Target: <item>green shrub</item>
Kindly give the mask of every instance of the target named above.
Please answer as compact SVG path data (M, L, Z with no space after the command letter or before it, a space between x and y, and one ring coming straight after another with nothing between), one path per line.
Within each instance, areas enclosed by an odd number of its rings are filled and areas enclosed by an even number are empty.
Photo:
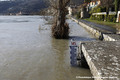
M107 17L107 21L110 22L114 22L115 20L114 21L115 15L110 15Z
M97 12L101 12L101 8L99 8L95 11Z
M103 19L102 15L98 15L97 17L98 19L96 20L102 21Z
M97 19L96 18L94 14L93 16L93 20Z
M90 18L91 20L95 20L93 18L93 15L91 15Z
M116 20L115 15L109 15L107 18L106 15L91 15L90 19L92 20L105 21L112 22L116 22Z
M101 15L101 20L104 21L105 16L103 15Z
M116 23L116 17L114 17L113 20L114 23Z
M98 7L95 7L89 12L90 14L95 13L101 12L105 11L105 7L101 7L97 6Z
M104 15L104 21L107 21L107 17L108 16Z

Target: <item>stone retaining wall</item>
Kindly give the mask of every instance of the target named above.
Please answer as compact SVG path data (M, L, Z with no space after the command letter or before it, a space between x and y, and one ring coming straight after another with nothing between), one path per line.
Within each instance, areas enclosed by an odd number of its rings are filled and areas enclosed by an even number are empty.
M82 46L82 50L85 58L88 64L90 69L93 76L94 77L98 77L93 79L98 80L104 80L99 77L103 77L98 73L98 71L96 67L92 61L92 59L87 52L83 44Z
M119 70L120 71L120 67L118 67L118 66L116 67L114 64L120 65L120 61L119 61L119 58L120 56L119 56L119 52L120 52L119 49L120 48L120 43L119 43L119 40L120 40L120 35L119 34L114 34L114 33L104 33L94 28L89 26L89 25L77 20L77 19L71 18L73 20L76 22L80 25L88 30L88 31L91 32L95 37L100 39L101 38L103 41L94 41L93 42L91 41L91 42L81 42L81 44L79 45L79 55L83 55L83 57L86 58L84 59L85 61L83 61L82 60L80 62L81 63L81 67L83 65L89 66L89 67L94 78L94 80L108 80L109 79L109 80L120 80L120 77L119 76L120 76ZM110 79L110 78L103 78L103 77L117 77L113 79ZM84 62L87 62L87 65L86 65L86 63L84 64ZM111 63L111 60L113 59L112 63ZM116 73L111 73L112 71ZM115 41L114 43L113 41ZM116 60L118 60L117 62ZM114 60L114 59L116 59ZM103 39L102 39L103 38ZM81 58L82 59L82 58ZM116 71L116 72L115 72Z
M76 22L80 25L85 28L90 32L97 38L99 38L101 36L101 32L91 27L90 27L87 25L77 20L78 19L71 18L72 20Z
M86 24L82 22L77 20L77 19L71 17L72 20L76 22L80 25L85 28L90 32L97 38L101 40L108 41L116 41L120 40L120 35L119 34L115 34L107 32L105 33L104 29L103 31L102 29L103 32L100 31L94 28L93 28Z
M82 51L85 58L88 64L92 74L95 80L120 80L120 59L119 61L120 56L119 51L120 53L120 41L93 41L89 42L83 42L81 46L81 51Z

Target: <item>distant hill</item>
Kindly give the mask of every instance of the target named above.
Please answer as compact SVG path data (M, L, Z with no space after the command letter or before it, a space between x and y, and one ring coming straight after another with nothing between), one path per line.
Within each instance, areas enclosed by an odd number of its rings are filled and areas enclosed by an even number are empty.
M19 13L20 11L24 13L29 13L38 12L43 9L48 7L47 3L43 0L16 0L12 1L0 1L0 13L2 14L15 13Z
M21 12L26 14L37 13L46 8L49 7L48 0L11 0L7 1L0 1L0 14L6 14L13 13L17 13ZM78 5L84 2L82 1L84 0L71 0L71 2L70 3Z

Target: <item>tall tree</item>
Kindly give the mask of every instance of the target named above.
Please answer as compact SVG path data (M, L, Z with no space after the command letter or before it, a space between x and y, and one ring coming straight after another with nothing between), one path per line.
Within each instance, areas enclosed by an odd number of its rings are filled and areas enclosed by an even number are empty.
M120 6L119 6L120 4L120 0L115 0L115 7L116 17L117 19L117 14Z
M115 0L101 0L101 5L105 7L106 7L106 21L109 15L109 10L112 5L113 5L114 1Z
M56 18L55 21L54 25L52 27L52 33L53 37L57 38L58 39L64 38L68 38L69 32L69 27L67 23L66 22L66 14L67 10L66 7L70 1L71 0L50 0L51 7L57 12L54 14L58 14L54 17Z

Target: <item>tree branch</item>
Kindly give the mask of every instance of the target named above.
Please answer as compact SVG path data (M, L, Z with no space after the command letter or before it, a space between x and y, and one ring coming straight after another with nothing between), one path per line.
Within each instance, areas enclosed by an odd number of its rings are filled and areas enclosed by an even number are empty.
M64 5L64 7L66 7L70 1L71 0L65 0Z

